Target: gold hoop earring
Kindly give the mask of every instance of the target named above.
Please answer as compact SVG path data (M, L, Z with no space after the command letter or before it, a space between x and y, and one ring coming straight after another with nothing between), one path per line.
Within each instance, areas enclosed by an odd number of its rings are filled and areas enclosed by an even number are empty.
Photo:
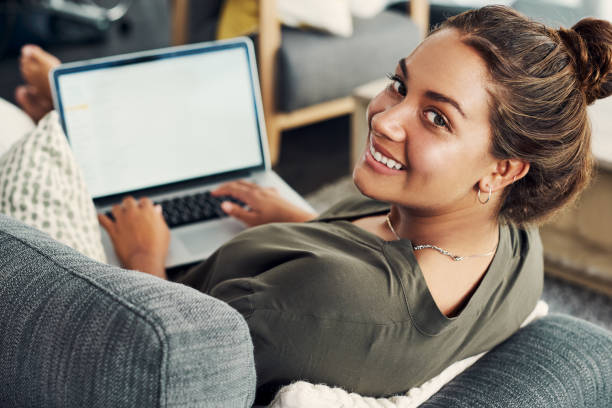
M492 194L492 189L490 185L487 199L484 201L481 200L481 191L479 188L477 193L479 202L484 205L488 203L491 198Z

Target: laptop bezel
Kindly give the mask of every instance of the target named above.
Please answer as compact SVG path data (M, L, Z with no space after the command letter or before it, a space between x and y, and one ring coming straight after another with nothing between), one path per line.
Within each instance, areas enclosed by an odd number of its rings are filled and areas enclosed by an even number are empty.
M69 144L70 136L67 131L59 81L61 76L77 73L152 61L213 52L228 49L241 48L245 50L249 68L249 74L251 82L251 94L254 104L259 140L260 153L263 160L262 164L209 175L122 192L115 194L96 197L92 197L96 206L104 206L119 201L128 194L136 197L166 193L172 191L178 191L188 188L247 176L253 172L270 170L271 168L261 94L255 59L254 47L251 39L247 37L239 37L235 39L206 42L137 52L64 64L52 69L49 74L53 101Z

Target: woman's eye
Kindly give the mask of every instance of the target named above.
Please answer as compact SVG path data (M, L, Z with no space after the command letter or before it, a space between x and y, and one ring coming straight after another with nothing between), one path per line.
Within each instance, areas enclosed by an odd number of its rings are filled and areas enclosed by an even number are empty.
M393 91L402 96L405 96L407 92L406 88L400 77L397 75L390 75L389 73L388 77L391 81L390 85L393 90Z
M406 89L403 83L399 81L395 80L392 84L394 91L403 96L407 95L406 94Z
M448 124L446 120L442 115L437 112L432 110L428 110L427 112L426 110L426 116L427 120L437 127L443 127L448 129L449 128Z

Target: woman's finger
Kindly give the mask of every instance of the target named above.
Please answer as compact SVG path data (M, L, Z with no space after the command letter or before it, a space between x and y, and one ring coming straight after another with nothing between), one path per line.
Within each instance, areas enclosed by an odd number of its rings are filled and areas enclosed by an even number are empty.
M124 198L122 202L123 207L127 209L129 208L133 208L137 206L137 201L132 196L128 196Z
M109 217L104 214L98 214L98 220L100 224L109 234L109 235L113 235L115 231L115 224Z
M142 208L151 207L153 206L153 203L151 199L147 197L142 197L138 202L138 206Z
M257 220L258 214L252 211L248 211L240 206L228 201L224 201L221 205L222 210L227 214L240 220L246 224L251 225Z
M219 195L225 193L223 192L238 191L242 191L247 192L251 190L252 189L248 186L237 181L227 183L220 186L216 189L210 192L214 195Z
M232 188L232 186L234 186L238 185L238 181L229 181L231 182L227 182L220 185L215 189L210 192L214 194L216 191L223 190L224 190L228 188Z
M123 212L124 208L120 205L117 204L112 206L111 211L112 214L115 219L116 221Z
M251 205L253 200L253 194L252 190L240 185L232 184L215 190L211 193L215 196L224 196L228 195L241 201L248 205Z
M241 180L237 180L236 183L242 186L246 187L250 189L260 187L256 184L242 179Z
M256 184L243 179L238 179L240 180L236 180L225 183L218 187L222 187L234 185L239 185L251 188L259 186Z

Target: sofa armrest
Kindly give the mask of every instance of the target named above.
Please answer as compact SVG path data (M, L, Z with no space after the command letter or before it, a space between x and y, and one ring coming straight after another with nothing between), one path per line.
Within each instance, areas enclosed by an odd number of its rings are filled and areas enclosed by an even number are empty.
M255 374L251 341L246 323L237 312L224 303L187 287L133 271L129 271L96 262L54 241L46 235L4 216L0 216L0 374L0 406L91 407L136 406L201 406L250 407L254 399Z
M612 405L612 333L603 328L571 316L553 314L539 319L523 328L489 352L476 363L444 387L420 407L425 408L452 407L465 408L478 406L485 407L530 407L537 408L608 407Z

